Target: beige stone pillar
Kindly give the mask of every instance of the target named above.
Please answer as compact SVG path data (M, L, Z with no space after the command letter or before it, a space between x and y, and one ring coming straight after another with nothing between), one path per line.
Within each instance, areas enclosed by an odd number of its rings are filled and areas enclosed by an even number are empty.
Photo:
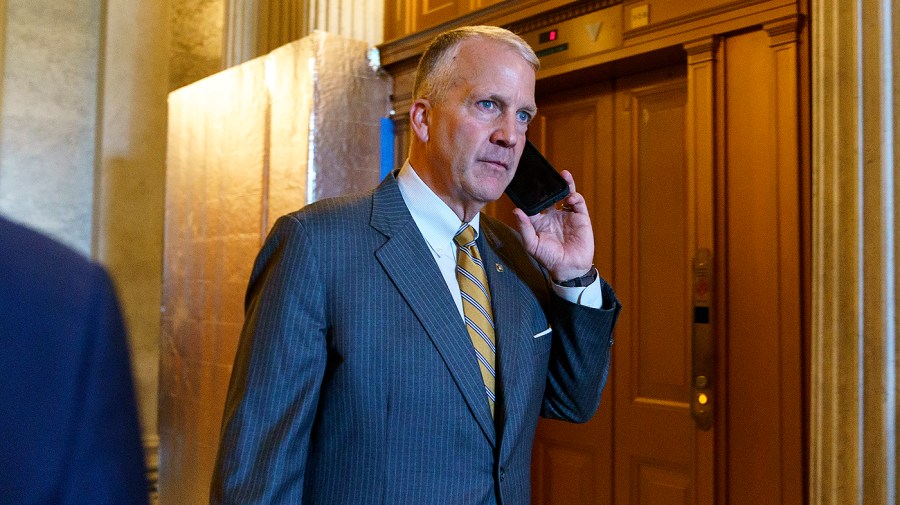
M383 42L384 0L227 0L225 18L225 66L230 67L241 63L308 35L315 30L325 31L329 33L367 42L372 45Z
M159 370L160 309L161 301L166 138L166 101L170 83L170 0L155 0L140 2L108 2L105 14L105 47L101 70L98 157L95 177L94 240L96 257L109 269L116 283L132 346L131 354L148 468L148 479L151 490L156 487L158 436L157 421Z
M813 221L813 253L810 405L810 502L815 505L897 504L897 436L896 257L895 233L898 225L896 215L898 86L897 39L899 0L826 0L812 3Z
M4 75L3 71L4 69L4 62L6 41L7 23L6 19L7 15L6 13L7 9L6 0L0 0L0 76ZM0 87L0 103L2 103L2 87Z
M4 0L3 5L3 38L2 93L0 110L0 214L53 236L87 256L92 255L92 211L94 203L94 178L98 96L98 65L100 58L102 2L98 0L77 0L66 2L47 0Z
M305 8L305 14L302 19L303 23L304 35L314 30L321 30L351 38L363 40L373 45L383 42L384 6L385 2L381 0L303 0Z

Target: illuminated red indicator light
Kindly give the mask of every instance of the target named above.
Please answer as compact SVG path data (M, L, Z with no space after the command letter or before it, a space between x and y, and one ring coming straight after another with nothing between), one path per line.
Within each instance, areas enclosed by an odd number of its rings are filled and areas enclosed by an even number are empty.
M539 43L545 43L555 41L558 39L558 30L556 29L548 31L539 34Z

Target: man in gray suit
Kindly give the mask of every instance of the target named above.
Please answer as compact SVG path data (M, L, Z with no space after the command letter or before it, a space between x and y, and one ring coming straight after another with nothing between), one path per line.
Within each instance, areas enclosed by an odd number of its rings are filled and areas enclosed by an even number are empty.
M500 197L513 175L524 146L527 127L535 113L534 88L538 59L525 42L505 29L469 26L439 35L420 60L410 115L412 138L408 161L370 194L320 201L279 219L257 258L247 292L246 319L229 389L211 502L215 504L529 504L531 448L538 416L584 423L595 414L608 371L611 334L619 309L615 296L593 267L593 237L587 207L568 172L563 172L571 192L560 208L530 217L516 209L518 233L479 212L486 204Z

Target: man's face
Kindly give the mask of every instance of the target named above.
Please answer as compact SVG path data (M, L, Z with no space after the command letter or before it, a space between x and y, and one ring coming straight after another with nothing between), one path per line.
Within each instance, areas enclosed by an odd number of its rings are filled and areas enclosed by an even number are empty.
M430 173L424 174L433 189L452 208L467 221L486 204L499 198L511 180L524 147L527 127L536 111L534 95L535 71L514 49L496 42L475 39L463 42L453 63L454 67L449 87L444 96L432 102L428 122L429 139L426 146Z

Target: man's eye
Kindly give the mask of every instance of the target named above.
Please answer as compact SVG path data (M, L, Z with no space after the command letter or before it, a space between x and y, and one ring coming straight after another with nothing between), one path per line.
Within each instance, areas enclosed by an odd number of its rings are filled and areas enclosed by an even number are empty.
M530 122L532 117L530 116L532 115L527 112L523 111L518 111L517 114L517 120L524 123L528 123Z
M487 110L492 110L496 108L497 104L491 100L482 100L478 102L479 106Z

